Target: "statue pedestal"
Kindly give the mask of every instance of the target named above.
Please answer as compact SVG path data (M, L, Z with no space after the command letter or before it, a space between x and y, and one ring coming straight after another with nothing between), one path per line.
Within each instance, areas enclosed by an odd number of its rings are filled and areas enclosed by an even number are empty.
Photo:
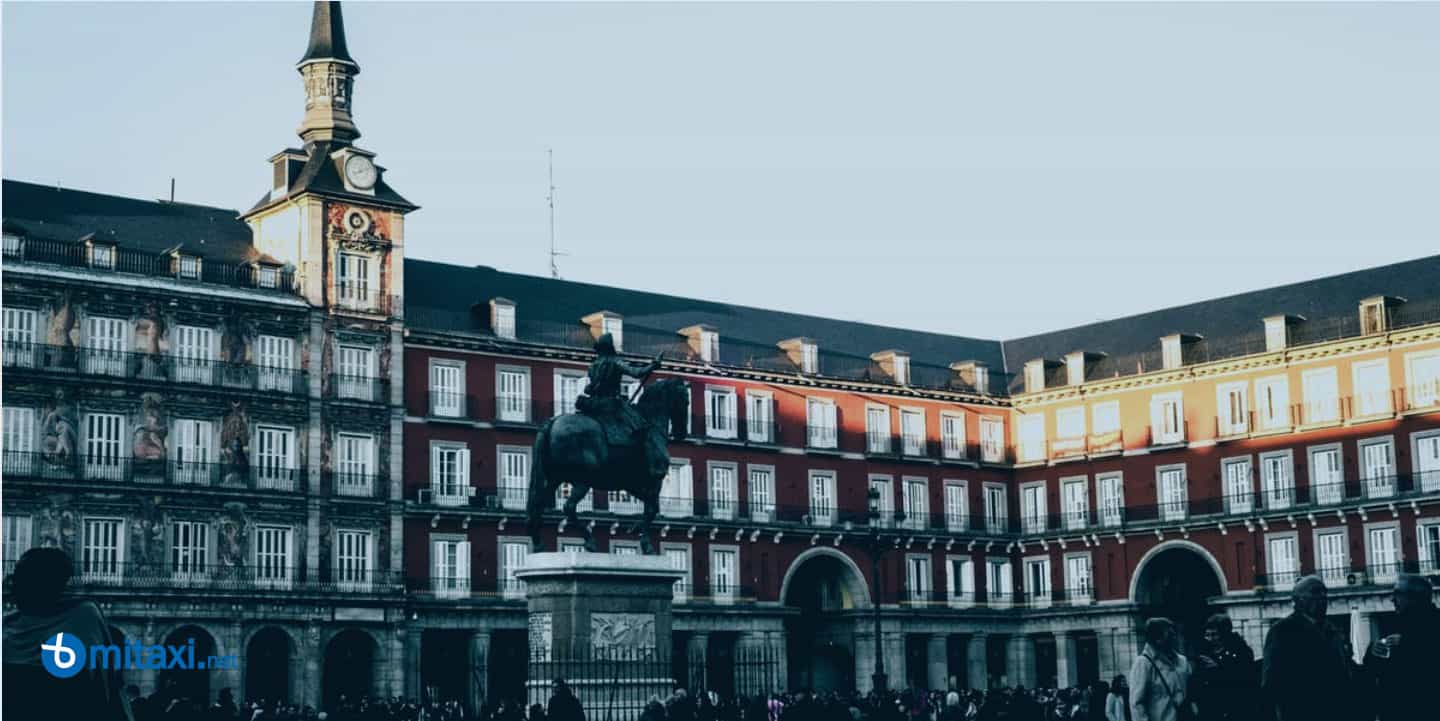
M527 704L547 704L555 678L564 678L583 704L587 718L623 720L637 718L652 694L665 698L674 687L671 672L671 607L674 583L684 576L662 556L618 555L583 552L531 553L515 576L525 582L528 602L530 656L527 687Z

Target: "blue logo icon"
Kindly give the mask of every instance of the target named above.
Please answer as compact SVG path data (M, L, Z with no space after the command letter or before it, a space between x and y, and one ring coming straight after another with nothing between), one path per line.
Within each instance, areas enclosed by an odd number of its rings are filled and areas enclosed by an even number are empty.
M41 660L46 671L58 678L69 678L76 675L84 668L86 660L86 649L83 643L72 635L67 637L62 631L46 642L41 643Z

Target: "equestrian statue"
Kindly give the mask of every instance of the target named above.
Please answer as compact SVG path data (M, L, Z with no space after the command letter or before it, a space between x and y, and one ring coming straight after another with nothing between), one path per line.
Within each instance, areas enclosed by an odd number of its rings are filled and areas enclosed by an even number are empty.
M577 504L592 490L624 491L644 506L639 527L643 554L657 554L650 527L658 512L660 487L669 470L668 438L684 439L689 411L689 384L679 379L665 379L643 386L645 379L660 365L661 355L642 365L629 362L617 356L612 336L605 332L595 343L596 359L590 364L586 388L576 402L576 412L553 417L540 427L533 449L527 506L528 528L534 551L544 551L540 535L543 512L555 503L556 489L567 482L571 489L562 511L567 523L583 534L586 551L599 550L589 528L576 515ZM623 396L622 382L627 376L643 383L638 401Z

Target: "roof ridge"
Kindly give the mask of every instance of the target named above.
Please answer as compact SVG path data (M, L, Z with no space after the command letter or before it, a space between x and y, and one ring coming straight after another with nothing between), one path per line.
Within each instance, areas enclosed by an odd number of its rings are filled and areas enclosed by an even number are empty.
M11 178L3 178L3 183L18 186L26 186L39 190L48 190L56 192L69 193L99 197L138 203L152 204L165 207L179 207L210 210L229 213L238 218L240 213L237 209L183 201L174 201L162 199L149 200L132 196L88 190L65 186L45 184Z

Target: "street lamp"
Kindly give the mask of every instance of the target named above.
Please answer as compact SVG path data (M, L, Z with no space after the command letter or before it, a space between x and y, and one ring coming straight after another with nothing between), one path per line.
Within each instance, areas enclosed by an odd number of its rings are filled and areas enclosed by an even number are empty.
M885 692L888 687L882 643L880 598L882 585L880 579L880 559L887 549L887 539L881 536L883 511L880 503L881 493L873 487L867 492L868 506L868 517L870 529L869 546L872 565L872 576L874 587L872 598L874 630L874 641L875 671L872 676L872 684L875 692ZM892 515L897 525L905 520L903 512L897 511Z

